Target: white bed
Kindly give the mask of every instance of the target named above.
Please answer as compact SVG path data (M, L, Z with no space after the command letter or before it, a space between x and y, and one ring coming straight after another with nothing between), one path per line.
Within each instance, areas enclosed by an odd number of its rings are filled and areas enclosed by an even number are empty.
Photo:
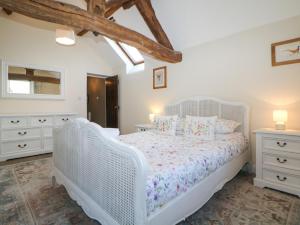
M182 117L186 115L209 116L217 115L221 118L234 120L241 123L239 130L234 134L218 136L215 142L200 142L195 139L176 136L163 136L153 132L146 132L122 136L118 139L112 138L106 134L104 130L92 123L85 123L81 121L70 123L62 129L55 132L54 164L54 175L58 183L63 184L72 198L81 206L88 216L97 220L103 225L174 225L187 217L203 206L216 191L220 190L225 183L233 178L249 159L249 151L246 146L249 138L249 111L248 107L240 103L227 102L212 98L197 97L178 102L165 108L165 115L178 115Z

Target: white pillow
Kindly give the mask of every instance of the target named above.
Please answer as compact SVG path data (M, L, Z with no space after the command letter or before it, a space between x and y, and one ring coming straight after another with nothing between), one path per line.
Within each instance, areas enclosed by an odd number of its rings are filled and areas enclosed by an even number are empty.
M212 117L202 117L186 116L185 127L185 132L184 130L185 136L192 136L197 137L202 140L208 140L208 141L216 139L215 138L215 127L217 118L216 116Z
M155 116L153 124L155 129L161 133L171 135L175 135L176 133L176 129L178 118L178 116L176 115L174 116Z
M231 120L221 119L217 119L216 126L216 133L220 134L224 134L233 133L237 127L239 127L241 124L235 121Z

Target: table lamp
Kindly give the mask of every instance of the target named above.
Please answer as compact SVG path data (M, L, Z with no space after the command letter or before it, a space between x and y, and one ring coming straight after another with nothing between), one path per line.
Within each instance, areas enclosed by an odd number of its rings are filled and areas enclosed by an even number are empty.
M285 110L274 110L273 113L273 120L275 123L275 129L278 130L285 130L286 128L285 122L286 124L288 117L288 112Z

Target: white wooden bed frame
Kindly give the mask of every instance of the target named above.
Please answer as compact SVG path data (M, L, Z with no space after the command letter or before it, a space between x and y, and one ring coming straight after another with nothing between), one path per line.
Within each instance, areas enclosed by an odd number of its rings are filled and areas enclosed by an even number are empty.
M149 166L142 153L133 147L122 143L106 134L104 130L95 124L81 121L76 121L66 125L63 129L55 131L54 164L54 175L58 184L63 184L71 197L80 205L88 216L98 221L103 225L174 225L183 220L203 206L223 185L234 177L248 161L250 157L249 149L223 166L195 185L185 193L172 200L149 216L146 212L146 183ZM230 102L208 97L193 97L165 107L165 114L170 115L177 114L182 117L186 115L209 116L217 115L222 118L235 120L241 123L241 131L249 141L249 109L244 103Z

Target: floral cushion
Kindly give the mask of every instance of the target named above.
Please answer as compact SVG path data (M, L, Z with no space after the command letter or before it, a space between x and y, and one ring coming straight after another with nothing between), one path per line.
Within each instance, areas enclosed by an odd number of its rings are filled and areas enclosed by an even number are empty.
M217 117L216 116L212 117L202 117L186 116L185 126L185 130L184 132L185 136L195 136L201 139L202 140L214 140L215 138L215 127L217 119Z
M161 133L171 135L175 135L176 133L176 128L178 120L178 116L177 115L175 116L156 116L153 123L155 130Z
M221 119L217 119L216 126L216 133L220 134L224 134L233 133L237 127L239 127L241 124L235 121L231 120Z

